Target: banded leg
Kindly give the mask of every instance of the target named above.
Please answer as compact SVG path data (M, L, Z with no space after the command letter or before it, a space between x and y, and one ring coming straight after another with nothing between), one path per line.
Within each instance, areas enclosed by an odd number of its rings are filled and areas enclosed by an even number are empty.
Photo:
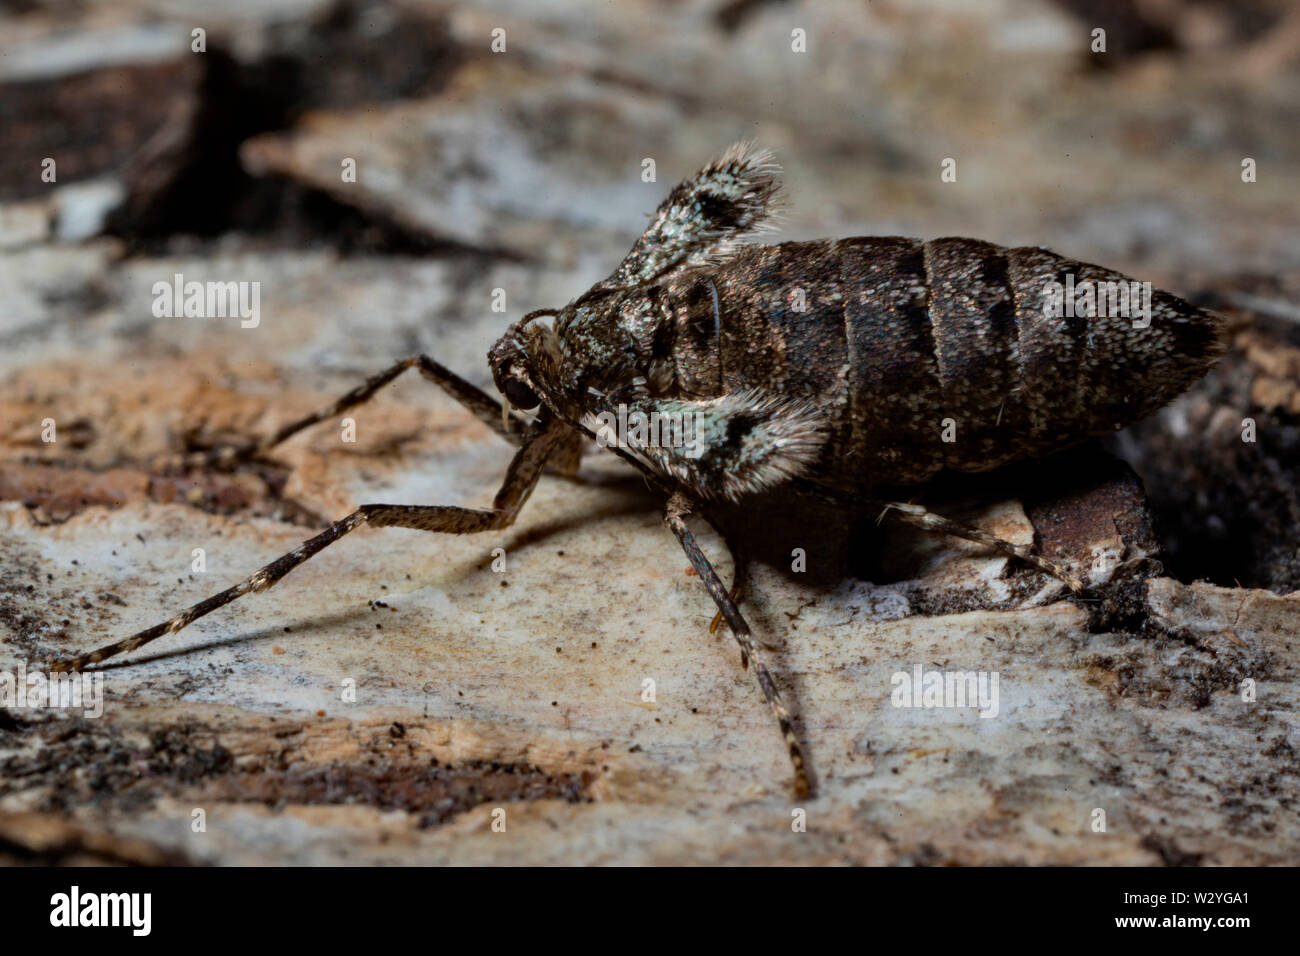
M451 506L415 506L376 504L365 505L237 584L186 609L168 620L121 640L76 657L55 662L51 669L56 672L81 670L86 666L142 647L160 637L177 632L203 616L247 594L268 590L294 569L328 546L362 525L381 527L399 527L443 533L464 534L495 530L509 526L535 486L549 453L564 436L564 430L553 419L541 419L532 425L515 455L490 510L480 510Z
M306 428L341 414L370 400L378 390L409 368L417 367L423 377L442 389L505 439L516 445L526 426L525 420L510 412L508 420L516 425L513 433L507 424L506 411L500 402L426 355L416 355L403 360L382 372L369 378L325 408L285 425L267 438L242 445L230 445L186 455L177 455L157 462L159 468L204 467L228 466L257 457Z
M668 502L664 521L675 535L740 646L742 667L747 668L752 659L756 679L781 729L794 771L794 789L796 796L804 796L812 792L802 748L794 732L790 714L783 702L769 671L755 647L752 632L687 526L684 517L691 512L689 502L679 494L674 494Z
M1084 583L1061 565L1033 553L1028 546L1016 544L969 525L962 524L934 513L921 506L909 503L891 502L885 504L880 517L892 516L903 522L925 530L950 535L983 544L1006 556L1018 559L1063 582L1075 593L1082 593L1085 589Z

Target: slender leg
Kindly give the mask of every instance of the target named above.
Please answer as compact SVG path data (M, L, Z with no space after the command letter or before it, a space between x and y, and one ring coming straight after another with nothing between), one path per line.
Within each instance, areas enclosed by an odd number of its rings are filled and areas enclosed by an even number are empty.
M526 426L525 420L511 414L510 419L515 426L513 432L506 426L501 403L428 356L418 355L403 360L382 372L369 378L325 408L285 425L267 438L242 445L229 445L191 454L172 456L157 463L161 469L226 466L257 457L306 428L365 403L381 388L409 368L417 367L423 377L440 387L501 436L515 445Z
M983 544L1004 555L1022 560L1033 567L1062 581L1075 593L1082 593L1085 589L1084 583L1061 565L1033 553L1028 546L1015 544L973 527L945 518L922 507L911 503L891 502L885 504L880 517L892 516L901 521L929 531L946 534Z
M802 748L794 732L791 717L762 658L758 654L750 629L685 523L684 516L690 513L690 504L681 494L674 494L667 504L665 522L674 533L690 561L727 623L740 647L742 666L747 668L752 659L756 679L776 718L786 743L794 772L794 789L797 796L808 795L811 789Z
M733 549L732 554L734 569L734 576L733 583L729 591L730 600L738 607L743 602L747 589L747 562L742 558L736 555ZM716 635L723 622L723 615L720 609L715 615L709 627L709 635Z
M536 484L548 454L565 433L555 420L542 419L532 425L515 455L490 510L480 510L449 506L364 505L323 532L262 568L241 582L182 611L168 620L124 639L71 659L56 661L52 671L79 671L87 665L101 662L118 654L133 651L164 635L177 632L196 620L250 592L259 592L270 588L294 569L346 534L365 524L380 527L401 527L427 531L464 534L500 529L510 525Z
M987 545L999 553L1022 560L1041 571L1060 580L1077 594L1086 590L1085 584L1061 565L1036 555L1027 547L1009 542L976 528L948 519L912 503L872 500L868 502L819 486L803 478L796 478L791 484L791 490L798 495L837 507L847 512L853 512L865 504L881 507L877 521L890 517L929 531L948 534Z

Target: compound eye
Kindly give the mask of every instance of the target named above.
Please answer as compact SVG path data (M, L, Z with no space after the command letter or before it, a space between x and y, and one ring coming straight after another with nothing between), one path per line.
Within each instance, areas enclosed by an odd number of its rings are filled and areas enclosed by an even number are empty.
M540 400L536 393L526 384L516 379L509 379L503 385L502 390L507 400L511 406L529 412L539 406Z

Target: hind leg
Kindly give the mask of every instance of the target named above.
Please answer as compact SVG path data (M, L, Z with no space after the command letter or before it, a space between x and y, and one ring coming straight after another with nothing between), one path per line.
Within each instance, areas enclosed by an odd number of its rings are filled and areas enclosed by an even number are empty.
M1085 589L1084 583L1061 565L1033 553L1028 546L1016 544L969 525L946 518L918 505L900 502L890 502L885 504L880 517L891 517L904 523L932 532L950 535L983 544L1000 554L1020 560L1066 584L1075 593L1082 593Z

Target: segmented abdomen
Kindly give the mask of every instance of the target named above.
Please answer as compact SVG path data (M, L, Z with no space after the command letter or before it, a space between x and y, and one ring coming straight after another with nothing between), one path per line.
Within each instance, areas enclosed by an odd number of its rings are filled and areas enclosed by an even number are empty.
M835 487L852 488L921 482L940 470L979 471L1047 453L1134 422L1170 400L1204 373L1221 349L1221 319L1157 289L1150 292L1150 324L1144 328L1140 296L1123 315L1049 315L1044 302L1050 282L1082 289L1084 283L1130 283L1126 276L1032 247L1008 249L972 239L948 238L925 242L890 236L746 247L711 273L699 274L669 295L678 318L673 353L680 390L702 396L759 388L815 401L827 414L830 441L813 477Z

